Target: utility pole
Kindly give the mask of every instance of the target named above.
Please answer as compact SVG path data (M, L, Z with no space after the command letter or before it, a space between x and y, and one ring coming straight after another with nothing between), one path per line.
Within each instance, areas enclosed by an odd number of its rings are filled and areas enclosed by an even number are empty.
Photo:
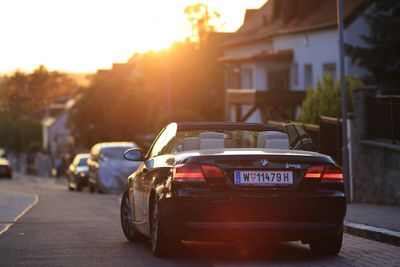
M171 66L170 59L172 51L172 49L167 50L166 61L165 80L166 94L166 98L167 104L166 102L167 108L167 117L168 123L171 123L172 121L172 108L171 81Z
M344 28L343 17L343 0L337 0L337 18L338 24L339 46L340 77L341 91L342 117L342 138L343 142L342 147L342 156L344 176L344 181L345 189L347 196L347 201L349 201L350 193L350 183L349 160L348 142L347 131L347 99L346 90L345 71L345 67L344 56L345 58L344 49L344 36L343 32Z

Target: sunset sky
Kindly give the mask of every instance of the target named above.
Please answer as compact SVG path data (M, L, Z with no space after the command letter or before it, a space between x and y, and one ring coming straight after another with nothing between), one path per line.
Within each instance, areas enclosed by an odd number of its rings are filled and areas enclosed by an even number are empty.
M175 40L183 40L188 33L188 29L183 11L187 5L200 2L192 0L32 0L0 0L0 73L7 73L17 70L30 71L42 63L51 70L57 70L75 72L92 72L99 68L109 68L113 62L124 62L135 52L144 52L150 49L157 50L168 47ZM224 31L234 31L242 24L245 8L259 8L266 0L204 0L202 1L219 12L225 22Z

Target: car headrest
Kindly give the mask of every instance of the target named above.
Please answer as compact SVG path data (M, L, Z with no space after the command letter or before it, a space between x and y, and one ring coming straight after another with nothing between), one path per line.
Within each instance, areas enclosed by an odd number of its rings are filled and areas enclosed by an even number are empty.
M257 146L257 147L262 148L268 148L285 149L289 149L289 139L287 134L285 133L280 132L276 131L267 131L263 132L260 132L258 137Z
M203 132L199 134L199 138L202 139L223 139L225 138L225 134L224 133L214 132Z
M224 139L200 139L200 149L215 149L224 148Z
M287 139L267 139L265 140L264 141L264 148L279 149L289 149L289 140Z
M198 150L200 147L200 139L197 137L187 137L183 139L183 149L184 151L191 150Z

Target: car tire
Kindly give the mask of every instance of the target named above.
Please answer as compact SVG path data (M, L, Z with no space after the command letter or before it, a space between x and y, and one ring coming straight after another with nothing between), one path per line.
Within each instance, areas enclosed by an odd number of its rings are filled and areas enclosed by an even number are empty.
M89 182L89 192L91 193L95 193L96 189L96 185L92 184L94 183Z
M69 191L73 191L74 189L70 184L68 181L68 189Z
M175 252L181 244L180 240L176 240L168 238L163 234L162 229L162 224L159 219L159 204L158 199L159 198L155 197L152 206L150 214L151 216L151 242L152 252L156 257L160 257L169 256Z
M83 187L82 186L81 182L78 181L76 185L76 190L80 192L81 192Z
M315 255L322 256L334 256L338 254L340 252L342 244L343 234L343 229L341 228L336 236L328 237L318 240L312 240L309 245L310 245L311 252Z
M144 239L143 238L143 237L135 228L135 227L132 222L132 217L130 203L128 196L128 191L126 190L123 194L121 199L120 212L120 219L122 228L125 236L128 240L132 242L140 240Z

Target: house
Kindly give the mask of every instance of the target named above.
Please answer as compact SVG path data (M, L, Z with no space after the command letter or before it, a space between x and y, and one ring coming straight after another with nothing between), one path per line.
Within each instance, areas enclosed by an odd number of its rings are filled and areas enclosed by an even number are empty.
M73 106L76 102L76 99L69 99L66 103L60 104L54 104L50 106L49 114L42 121L42 137L43 149L48 151L52 157L58 156L60 154L67 154L71 152L72 146L72 139L70 134L70 130L66 127L68 116L68 112Z
M293 120L298 114L300 106L305 96L306 89L316 85L317 81L327 74L331 75L335 79L339 79L339 54L336 7L336 0L269 0L258 10L247 10L243 24L238 31L227 37L222 47L223 55L220 59L224 64L224 69L226 101L226 116L228 120L259 122L271 119L278 120ZM365 20L362 15L367 5L363 0L344 1L344 21L345 27L344 34L345 42L354 45L365 45L359 35L368 34L369 30ZM367 72L352 63L347 56L345 62L346 75L364 76Z

